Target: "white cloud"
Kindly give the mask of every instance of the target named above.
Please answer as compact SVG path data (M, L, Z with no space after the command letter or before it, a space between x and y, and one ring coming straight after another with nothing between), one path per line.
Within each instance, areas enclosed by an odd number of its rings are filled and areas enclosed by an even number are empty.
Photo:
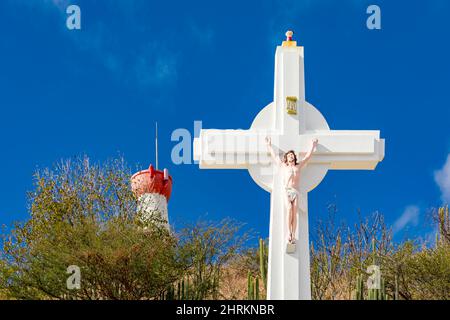
M411 206L407 206L402 214L395 222L393 226L393 232L394 234L402 230L408 225L414 225L414 226L418 225L419 221L420 209L419 207L414 205L409 205Z
M439 187L441 192L441 197L442 201L449 203L450 201L450 154L448 154L446 161L444 165L441 169L434 172L434 177L435 181Z

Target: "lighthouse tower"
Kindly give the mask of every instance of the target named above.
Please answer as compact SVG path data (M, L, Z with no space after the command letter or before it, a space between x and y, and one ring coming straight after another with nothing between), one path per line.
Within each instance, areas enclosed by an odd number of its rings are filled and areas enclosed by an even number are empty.
M138 199L138 204L137 213L139 217L144 224L155 218L161 218L168 227L168 212L167 205L171 194L172 186L172 177L168 175L168 170L164 169L163 171L155 169L151 164L150 167L146 170L139 171L132 176L131 181L132 190Z
M156 156L156 169L150 164L149 168L135 173L131 178L131 187L138 200L137 214L140 220L145 224L155 219L160 220L167 228L169 227L168 210L167 206L172 190L172 177L168 174L168 169L158 170L158 164L157 123L156 126L155 142Z

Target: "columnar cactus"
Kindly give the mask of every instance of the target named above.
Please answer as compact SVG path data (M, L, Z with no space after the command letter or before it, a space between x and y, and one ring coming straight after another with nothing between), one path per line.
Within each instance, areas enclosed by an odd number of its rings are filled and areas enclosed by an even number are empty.
M368 288L367 293L367 300L387 300L387 297L385 287L385 282L382 277L380 280L380 288ZM356 280L356 289L354 290L353 299L360 300L364 300L363 274L360 274ZM377 266L377 260L376 243L374 237L372 240L372 264Z
M259 277L254 277L252 276L250 271L249 270L248 277L248 281L247 285L248 285L247 299L250 300L258 300L260 299L259 288Z
M366 300L388 300L388 298L386 294L385 285L385 280L381 277L380 284L380 288L378 289L368 289L367 292L367 298ZM353 289L353 299L356 300L365 300L364 294L364 287L363 276L362 274L358 276L357 275L356 283L356 287L354 291Z
M450 216L449 209L448 205L444 207L440 207L438 210L438 216L439 234L438 238L436 242L436 246L438 246L441 244L448 243L449 239L450 231Z
M263 282L264 287L267 293L267 266L268 262L266 258L264 240L260 238L259 243L259 250L260 264L260 268L261 278Z
M181 280L174 284L169 285L166 290L160 297L160 299L165 300L187 300L195 298L193 294L192 285L190 282L189 278L186 278Z
M185 299L189 300L191 298L190 293L189 279L187 279L185 289Z
M353 289L353 297L351 297L355 300L362 300L364 299L363 296L364 291L363 286L363 279L362 275L358 275L356 279L356 287L354 291Z
M263 239L259 239L259 253L260 275L253 278L251 271L248 271L247 284L248 288L247 289L248 300L260 300L259 283L260 277L263 283L266 293L267 291L267 268L268 264L267 257L267 253L266 255L267 249Z
M248 289L247 287L248 300L253 300L253 281L252 276L250 271L248 271L247 283Z

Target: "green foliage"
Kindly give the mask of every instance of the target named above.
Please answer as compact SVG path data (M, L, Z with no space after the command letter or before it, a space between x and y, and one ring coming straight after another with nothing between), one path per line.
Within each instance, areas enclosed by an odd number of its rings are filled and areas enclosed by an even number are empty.
M238 236L238 231L242 228L242 224L230 219L225 219L218 223L203 221L199 221L194 225L187 227L180 232L179 239L179 243L187 253L186 258L188 268L185 275L191 280L190 289L193 300L199 300L209 298L216 299L220 299L220 282L223 268L239 254L244 243L248 237L247 233Z
M121 159L110 161L103 165L92 165L87 157L59 163L53 170L43 170L35 174L35 190L29 194L30 206L30 219L24 223L16 224L11 233L5 236L0 254L0 292L10 299L142 299L185 298L200 299L217 297L220 275L223 267L237 252L246 237L235 235L241 226L227 219L218 223L203 222L175 233L161 226L157 218L143 225L136 216L136 200L130 189L130 171ZM66 281L69 276L66 272L69 265L77 265L81 271L81 290L71 290L67 288ZM178 283L180 288L174 290Z
M344 225L338 225L335 221L336 207L331 206L328 217L325 221L319 221L317 231L313 233L315 236L315 242L311 244L311 289L313 299L352 299L356 285L355 280L361 273L365 272L368 266L373 264L374 260L374 246L375 244L377 257L390 252L393 250L389 230L385 227L383 216L377 212L363 220L361 216L358 222L351 228ZM375 242L371 241L375 238Z
M90 163L87 157L72 161L61 162L54 170L45 170L35 174L35 190L29 194L31 219L21 224L16 224L10 235L4 239L1 259L0 280L9 297L20 299L126 299L153 298L170 283L181 276L185 263L179 256L180 249L174 237L165 229L154 224L144 230L135 217L136 201L129 187L130 174L123 161L115 159L101 167ZM66 285L67 269L69 265L76 265L81 269L82 288L78 290L69 290Z
M136 216L136 200L130 189L130 171L121 159L112 160L103 165L93 165L87 157L59 163L53 170L46 169L35 173L34 190L28 194L30 217L28 221L15 225L10 233L4 233L0 255L0 299L181 299L185 300L220 299L224 271L232 263L240 278L238 282L245 298L245 270L249 270L247 277L247 298L253 300L264 299L267 289L267 268L268 250L263 240L259 239L259 248L250 248L243 256L241 251L248 234L237 235L242 225L228 219L217 223L202 221L176 232L163 228L157 217L143 225ZM449 210L447 206L436 209L434 217L437 231L436 244L432 246L411 241L395 244L381 214L375 213L351 227L334 223L334 211L312 234L317 236L311 247L311 278L313 299L374 299L378 300L405 299L450 299L450 225ZM371 264L379 266L382 276L380 289L366 289L367 269ZM81 290L67 289L67 268L72 265L79 266L81 271Z
M311 275L313 299L369 299L373 300L424 299L450 299L450 249L449 232L450 228L448 206L436 209L435 220L439 233L435 246L408 241L394 245L390 230L386 227L382 215L376 212L365 220L361 220L352 228L344 226L336 226L333 211L325 222L319 225L315 245L311 245ZM371 265L377 265L381 272L381 289L367 289L365 283L367 279L367 268Z
M400 287L400 295L407 299L437 299L450 300L450 244L443 243L434 248L424 248L420 251L416 252L405 260L403 267L399 272L400 279L402 279L403 286Z
M398 246L396 252L389 256L382 257L382 261L384 266L384 276L386 280L386 287L392 291L391 295L393 299L428 299L450 300L450 228L448 206L438 208L433 212L435 225L438 230L438 235L437 240L434 246L428 245L426 243L418 244L408 241Z

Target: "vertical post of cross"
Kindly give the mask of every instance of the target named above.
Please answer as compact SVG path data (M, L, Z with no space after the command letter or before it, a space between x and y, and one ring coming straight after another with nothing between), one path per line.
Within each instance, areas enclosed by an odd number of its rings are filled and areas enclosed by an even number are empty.
M268 299L310 299L309 277L309 255L307 197L307 190L299 190L298 223L295 231L296 245L287 247L288 223L287 207L285 201L285 190L281 179L274 174L273 185L271 196L271 221L269 241ZM283 137L297 137L306 131L304 72L304 52L303 47L297 46L297 42L292 40L293 31L286 32L287 40L277 47L275 57L275 86L274 90L275 114L275 131ZM292 139L281 139L278 147L285 152L292 148ZM300 150L300 141L294 144L296 150Z

